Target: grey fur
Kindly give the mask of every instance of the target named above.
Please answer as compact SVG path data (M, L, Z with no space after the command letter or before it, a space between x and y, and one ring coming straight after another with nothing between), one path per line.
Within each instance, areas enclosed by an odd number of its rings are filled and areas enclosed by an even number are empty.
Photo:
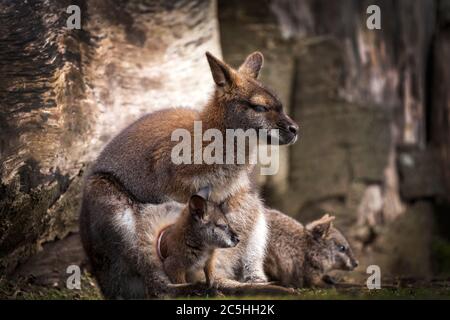
M334 217L324 217L309 224L305 227L294 219L276 210L267 209L266 214L270 230L267 247L267 254L265 258L265 270L270 280L280 282L283 286L287 286L300 288L306 286L325 286L323 279L327 272L334 270L354 270L358 263L346 239L341 232L332 226L331 222ZM344 247L346 251L340 252L340 246Z

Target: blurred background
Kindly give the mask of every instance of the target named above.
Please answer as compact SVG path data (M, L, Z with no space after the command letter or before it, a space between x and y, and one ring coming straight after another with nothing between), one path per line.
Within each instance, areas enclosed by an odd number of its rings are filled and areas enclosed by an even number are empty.
M258 50L266 56L261 80L278 93L290 115L300 124L300 139L295 145L282 150L281 167L277 176L257 177L267 206L275 207L305 223L328 212L337 216L336 224L349 238L361 263L357 271L347 275L349 282L362 283L367 265L380 265L383 277L427 280L450 277L450 0L272 0L252 1L222 0L117 1L109 0L0 1L0 276L8 278L31 274L38 281L58 286L69 264L80 264L83 259L77 233L77 220L83 172L109 139L134 120L146 113L173 106L201 107L208 97L213 84L204 53L210 51L236 67L253 51ZM81 7L81 30L68 30L66 8L73 3ZM374 4L381 8L381 30L368 30L366 7Z

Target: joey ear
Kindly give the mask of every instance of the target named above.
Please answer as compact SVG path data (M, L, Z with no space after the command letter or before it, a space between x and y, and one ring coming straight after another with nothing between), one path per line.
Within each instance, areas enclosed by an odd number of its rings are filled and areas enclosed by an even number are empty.
M195 194L207 200L209 199L211 193L211 189L210 186L207 186L202 188Z
M209 64L214 81L219 87L224 88L230 87L233 81L232 71L230 67L215 57L210 53L206 51L206 56Z
M189 211L192 216L202 219L204 218L207 210L207 201L202 197L198 195L192 195L189 201Z
M248 56L242 65L240 66L238 71L254 78L258 78L259 73L263 65L264 60L263 56L261 52L256 51Z
M330 216L327 214L321 218L310 223L306 226L306 229L313 234L314 238L318 239L320 238L324 238L328 235L330 230L332 226L332 222L335 218L334 216Z

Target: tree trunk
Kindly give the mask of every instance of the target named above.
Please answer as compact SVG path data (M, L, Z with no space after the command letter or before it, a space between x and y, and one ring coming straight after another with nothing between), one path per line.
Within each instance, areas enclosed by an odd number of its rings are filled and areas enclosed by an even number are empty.
M447 199L450 203L450 94L449 90L450 86L450 70L448 63L450 60L450 0L442 0L439 2L438 15L438 27L434 42L433 59L431 100L430 125L429 129L431 142L437 147L437 155L439 159L443 174L443 182L445 186Z
M25 259L37 249L42 242L63 236L77 228L78 209L82 172L105 143L125 126L145 113L172 106L200 107L206 100L212 87L209 70L204 54L207 50L221 56L216 15L215 0L129 1L120 2L109 0L63 1L0 1L1 24L0 29L1 106L0 113L0 176L0 274L12 270L19 261ZM66 13L67 6L77 4L81 9L82 30L67 30L66 21L70 14Z

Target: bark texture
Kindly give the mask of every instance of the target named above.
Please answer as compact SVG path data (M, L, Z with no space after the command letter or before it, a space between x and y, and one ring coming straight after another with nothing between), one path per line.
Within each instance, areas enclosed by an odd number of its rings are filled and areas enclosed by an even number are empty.
M107 141L125 126L143 114L162 108L177 106L199 107L205 102L212 87L209 70L204 54L207 50L221 56L216 15L216 4L214 0L132 1L91 0L81 1L4 1L0 2L0 66L1 70L0 95L0 159L0 273L11 271L19 262L35 252L42 242L63 237L77 228L78 206L83 170ZM65 10L71 3L81 7L82 30L68 30L66 22L69 16Z
M437 149L437 156L440 161L440 167L443 173L443 181L446 191L447 199L450 199L450 68L447 62L450 61L450 0L439 0L437 20L437 29L433 45L432 60L431 95L430 100L431 104L429 133L431 142Z

